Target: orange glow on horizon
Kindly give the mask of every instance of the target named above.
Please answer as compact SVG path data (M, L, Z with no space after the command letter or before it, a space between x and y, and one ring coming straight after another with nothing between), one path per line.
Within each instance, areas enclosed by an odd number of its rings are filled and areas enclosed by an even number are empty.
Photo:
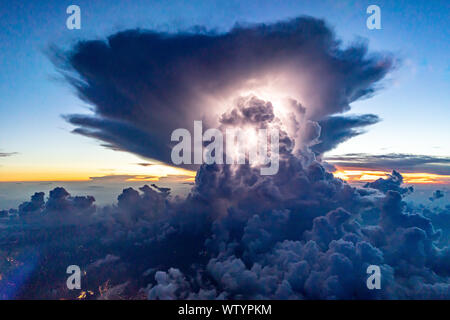
M5 172L1 172L0 177L0 182L60 182L64 181L68 182L89 181L91 176L95 176L95 173L83 172L73 172L53 170L42 170L34 171L30 170L12 171Z
M118 179L114 181L131 182L157 182L161 179L169 178L174 182L195 182L196 172L188 170L166 166L161 166L150 172L145 172L145 169L129 170L119 170L112 172L105 172L82 170L71 170L59 168L41 168L37 170L33 168L14 168L17 170L0 170L0 182L87 182L96 180L113 181L116 176ZM333 173L334 176L350 183L367 182L371 182L381 178L387 178L391 172L380 170L365 170L360 168L342 167L337 167L338 170ZM409 173L401 172L405 184L450 184L450 175L441 175L429 173Z
M71 168L43 168L23 167L5 170L0 169L0 182L87 182L96 180L101 181L146 182L158 182L160 179L169 178L175 182L189 182L195 180L196 172L179 168L161 165L155 166L151 169L135 166L137 167L132 169L126 168L117 168L117 170L104 172L97 170L91 170Z
M371 182L376 180L380 178L387 178L391 171L366 170L347 168L338 168L338 170L332 173L334 176L350 183L365 182ZM409 173L399 172L402 174L405 184L450 184L450 175L441 175L429 173Z

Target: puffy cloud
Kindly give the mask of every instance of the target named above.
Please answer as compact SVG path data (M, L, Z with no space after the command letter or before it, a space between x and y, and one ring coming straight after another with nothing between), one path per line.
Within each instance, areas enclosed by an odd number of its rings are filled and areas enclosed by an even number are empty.
M24 219L32 219L29 221L39 221L45 224L74 223L78 220L80 224L84 222L83 220L92 215L97 210L94 204L95 198L91 196L76 196L72 197L63 187L57 187L50 191L48 199L45 199L45 192L37 192L31 196L31 200L20 204L17 210L17 214ZM14 212L11 209L10 214Z
M389 174L387 179L380 178L372 182L366 183L363 187L368 188L376 189L386 194L388 191L396 191L402 195L405 195L414 191L412 186L408 187L402 187L403 179L401 174L394 169L391 174Z
M44 200L45 193L41 192L37 192L31 197L31 201L29 202L22 203L19 207L19 214L24 215L43 209L45 203Z
M260 176L256 168L243 165L234 169L226 165L202 165L190 195L185 199L171 198L167 190L154 186L145 186L139 190L125 189L118 199L117 205L98 209L95 214L82 216L89 222L81 226L72 220L74 228L84 228L83 236L66 242L67 250L80 257L91 257L86 269L90 275L88 283L94 290L105 281L111 281L111 289L120 286L120 297L137 298L143 294L152 299L345 299L448 298L449 243L441 239L442 234L447 234L450 229L432 214L431 208L421 211L405 203L401 195L401 176L396 174L384 180L382 196L372 197L370 192L352 187L328 173L315 161L303 165L299 158L292 156L281 159L279 174L272 176ZM44 212L57 208L71 213L76 207L83 212L86 205L76 201L63 188L55 188L40 210ZM379 265L382 273L382 290L368 290L366 286L367 275L366 270L369 265ZM367 210L376 212L374 221L366 225L363 215ZM56 245L61 234L57 232L49 246ZM6 244L15 238L3 235L1 241ZM77 253L76 248L88 244L84 252ZM40 269L53 268L43 261ZM66 264L66 258L60 257L59 265ZM47 232L56 232L53 225ZM434 223L445 231L438 231ZM102 299L108 295L98 293ZM38 275L31 282L40 280ZM69 215L60 213L61 218Z
M170 268L167 272L159 271L155 273L155 279L157 284L154 286L150 286L148 294L149 299L169 300L180 299L187 299L190 292L190 286L189 282L185 279L184 275L179 270L174 268Z

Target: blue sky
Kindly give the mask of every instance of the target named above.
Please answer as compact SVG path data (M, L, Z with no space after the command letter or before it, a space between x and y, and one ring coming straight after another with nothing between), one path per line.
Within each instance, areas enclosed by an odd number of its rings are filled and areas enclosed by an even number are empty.
M101 39L116 31L135 27L175 30L197 25L226 30L236 22L269 22L300 15L308 15L325 19L346 44L360 37L367 38L371 50L390 51L402 60L400 68L391 75L386 83L386 89L381 91L373 98L352 104L352 113L374 113L383 118L381 122L369 128L367 133L347 141L331 152L333 154L356 153L403 153L450 156L448 121L450 115L449 14L449 2L443 1L295 1L113 1L38 1L2 2L0 15L0 152L18 152L13 156L0 158L0 180L8 171L21 170L21 172L65 170L72 167L82 175L102 172L106 174L125 173L135 174L136 168L131 165L141 159L136 156L103 148L95 141L70 133L72 127L61 118L62 113L88 113L88 106L78 99L68 85L59 80L53 66L43 52L52 43L66 48L79 39ZM82 30L67 30L66 25L66 9L72 3L81 7ZM382 30L368 30L366 26L366 7L376 3L381 9Z

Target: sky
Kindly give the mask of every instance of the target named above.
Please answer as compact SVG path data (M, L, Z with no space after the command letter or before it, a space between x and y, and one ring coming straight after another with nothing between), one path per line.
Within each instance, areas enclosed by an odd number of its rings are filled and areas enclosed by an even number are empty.
M197 25L225 32L237 22L256 23L277 21L301 15L323 18L334 30L345 46L362 38L368 40L369 50L393 53L401 63L382 83L385 88L376 93L374 97L353 102L350 114L373 113L380 117L381 121L364 129L366 133L354 137L327 152L326 156L339 156L349 154L408 154L447 158L450 154L448 122L450 115L450 86L448 1L375 1L381 8L381 30L369 30L366 26L366 8L374 1L244 1L116 1L112 4L106 1L76 1L81 9L81 30L66 29L66 7L73 3L66 1L24 1L11 3L2 0L0 15L0 152L0 182L46 181L85 181L92 177L123 175L146 177L186 174L188 182L194 173L163 166L143 166L138 164L150 160L134 154L104 148L99 141L71 133L74 127L61 116L74 113L90 114L90 106L78 98L72 88L62 80L46 53L52 44L66 49L81 39L102 39L117 31L136 28L175 31ZM335 161L341 178L351 180L355 173L346 174L343 167L339 168L340 159ZM393 168L376 168L375 177L382 176ZM421 181L429 182L438 181L447 183L449 176L441 179L426 179ZM449 175L448 164L440 175Z
M450 114L449 1L185 1L1 1L0 11L0 299L450 299L450 152L448 122ZM279 137L275 173L262 175L263 161L243 164L202 163L173 166L171 133L178 128L190 130L198 119L208 129L245 129L245 145L256 145L257 129L275 129ZM74 3L81 8L81 30L68 30L66 8ZM368 30L366 7L375 4L381 9L381 29ZM67 266L80 266L81 290L72 290L67 284ZM368 284L368 270L376 265L380 282L374 291ZM225 152L233 157L237 148Z

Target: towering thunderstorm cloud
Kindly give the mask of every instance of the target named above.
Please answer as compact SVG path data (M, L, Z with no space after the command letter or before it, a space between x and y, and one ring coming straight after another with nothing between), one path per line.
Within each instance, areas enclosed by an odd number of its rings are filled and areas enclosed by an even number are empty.
M54 50L53 59L66 79L72 84L81 98L93 107L94 115L68 115L67 120L77 127L74 132L99 139L112 148L128 151L165 162L170 162L170 133L177 128L192 129L194 120L203 120L210 126L217 126L219 117L233 105L230 100L250 92L264 94L258 97L274 103L274 94L296 101L285 108L299 123L303 120L322 121L323 130L321 143L317 150L325 151L359 132L355 129L378 122L378 118L372 115L330 118L333 114L349 110L349 104L357 99L369 96L375 91L377 84L394 66L393 59L387 55L368 54L366 45L361 43L342 49L340 43L323 21L304 17L272 24L238 25L227 33L185 31L176 33L136 30L125 31L109 36L107 40L83 41L67 52Z
M75 296L65 286L65 267L77 263L86 273L83 280L85 290L95 298L204 299L361 299L450 298L449 207L420 207L405 203L403 197L414 190L402 186L402 176L395 170L390 177L356 188L328 173L317 156L358 133L359 129L378 120L375 115L345 116L336 114L348 110L351 102L372 94L378 83L393 67L392 59L368 53L365 45L358 45L343 49L323 21L310 18L300 18L274 24L237 26L225 34L185 32L174 34L135 30L118 33L103 41L81 42L68 52L60 53L58 66L83 99L93 107L94 115L67 115L68 121L77 126L75 132L102 140L109 146L166 162L170 160L169 136L174 128L191 128L193 120L204 119L218 128L248 124L258 127L274 124L281 126L279 171L276 175L262 176L257 165L200 165L195 184L186 199L171 197L169 189L156 186L124 189L115 205L97 208L92 197L73 197L61 188L54 189L47 198L39 192L16 210L2 211L3 216L10 216L8 232L0 234L1 248L15 248L9 255L23 264L1 266L5 279L20 279L19 286L9 287L7 282L0 282L0 297L55 298ZM382 274L380 290L369 290L366 285L368 265L379 265ZM285 88L284 100L270 101L261 88L273 93ZM283 111L277 110L279 101L284 101ZM250 91L251 98L239 98Z

